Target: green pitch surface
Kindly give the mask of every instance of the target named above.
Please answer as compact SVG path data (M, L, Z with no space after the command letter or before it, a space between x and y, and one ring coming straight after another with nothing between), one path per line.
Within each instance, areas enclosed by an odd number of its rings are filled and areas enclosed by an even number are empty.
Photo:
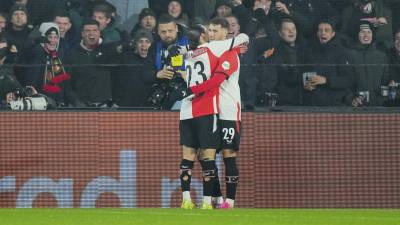
M236 225L240 224L253 225L263 224L264 225L373 225L400 225L400 210L363 210L353 209L333 210L327 209L323 210L319 209L312 210L280 209L253 209L213 210L206 211L197 209L193 210L173 209L151 209L146 209L0 209L0 225L97 225L183 225Z

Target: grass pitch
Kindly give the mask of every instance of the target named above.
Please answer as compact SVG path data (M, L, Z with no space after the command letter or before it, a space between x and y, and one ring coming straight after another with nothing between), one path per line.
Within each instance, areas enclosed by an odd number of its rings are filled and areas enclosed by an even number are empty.
M3 225L129 225L238 225L325 225L400 225L400 210L373 210L351 209L336 210L334 209L250 209L216 210L208 211L196 209L192 210L174 209L164 209L143 208L139 209L0 209L0 224Z

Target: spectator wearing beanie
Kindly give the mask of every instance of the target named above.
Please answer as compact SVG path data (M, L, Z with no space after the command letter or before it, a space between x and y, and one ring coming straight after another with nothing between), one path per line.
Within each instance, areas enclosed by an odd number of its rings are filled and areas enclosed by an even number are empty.
M157 22L157 17L155 13L152 9L148 8L144 8L140 13L138 22L134 27L131 32L131 35L133 38L137 30L141 29L145 29L152 33L153 33L153 38L156 34L155 33L155 29Z
M392 13L390 9L385 6L382 0L353 0L353 4L345 8L342 15L342 27L341 29L342 33L350 37L357 35L358 29L354 29L358 25L360 20L366 20L372 23L376 28L376 34L375 36L377 47L385 50L389 49L393 46L392 33Z
M10 25L6 28L5 37L8 41L10 46L14 46L16 54L15 55L15 63L19 64L23 64L26 62L26 58L28 58L30 52L26 50L26 46L29 42L29 35L32 30L30 26L28 26L28 14L27 10L25 6L16 4L11 8L9 13L10 17ZM15 74L19 82L24 86L26 86L26 82L25 73L26 68L17 66L13 69L15 69Z
M121 56L120 64L123 64L115 72L115 76L113 76L113 99L115 100L116 104L122 107L149 107L150 104L147 100L152 91L152 85L155 81L153 76L146 77L147 73L146 74L143 65L146 63L152 63L148 55L148 51L153 41L153 37L151 33L145 29L141 29L136 32L134 39L134 49L124 52Z
M368 93L368 106L383 106L383 98L381 95L381 86L387 86L389 82L389 69L387 65L388 60L384 52L377 49L375 39L374 41L375 29L373 24L367 21L361 21L356 29L359 31L357 37L358 42L355 45L353 50L355 69L355 91L354 96L356 96L353 100L352 104L354 107L363 106L366 102L361 100L358 93ZM381 66L376 66L377 64Z
M170 0L169 4L168 5L168 14L175 18L177 24L187 28L189 27L189 18L186 13L183 12L183 5L181 0Z

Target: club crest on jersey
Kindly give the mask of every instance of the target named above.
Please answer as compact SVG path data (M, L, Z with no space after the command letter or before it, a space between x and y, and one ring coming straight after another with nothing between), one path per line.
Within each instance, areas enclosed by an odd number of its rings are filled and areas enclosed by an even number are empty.
M194 49L192 56L193 58L198 56L206 52L208 50L205 48L199 48L195 50Z
M225 70L229 70L230 68L230 63L228 61L224 61L222 64L222 68Z

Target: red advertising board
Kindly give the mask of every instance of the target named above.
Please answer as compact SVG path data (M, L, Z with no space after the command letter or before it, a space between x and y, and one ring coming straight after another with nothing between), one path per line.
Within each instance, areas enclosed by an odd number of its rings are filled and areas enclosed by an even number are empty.
M179 169L181 150L179 145L178 112L0 112L0 207L178 207L180 200ZM244 113L242 141L239 157L240 180L237 201L237 207L285 207L318 208L329 207L400 208L400 115L392 114L278 113ZM201 186L200 167L196 162L193 182L192 195L199 202L202 194ZM223 164L219 157L217 163L220 167L221 181L223 178Z

